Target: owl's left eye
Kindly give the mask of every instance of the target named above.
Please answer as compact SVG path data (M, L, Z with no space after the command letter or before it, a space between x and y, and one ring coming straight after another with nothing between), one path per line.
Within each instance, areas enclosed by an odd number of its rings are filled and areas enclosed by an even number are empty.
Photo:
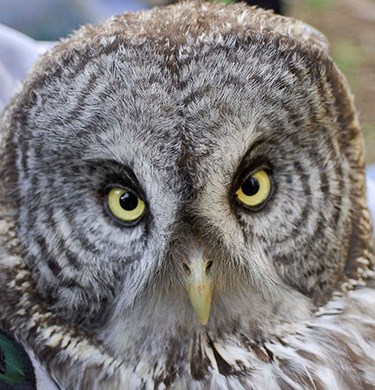
M132 192L126 189L120 188L113 188L109 190L106 199L106 207L110 213L114 217L121 222L134 224L139 221L144 214L146 210L145 202L142 199Z
M271 180L269 174L263 169L257 171L246 178L236 192L237 201L246 207L253 209L259 209L268 199L271 193Z

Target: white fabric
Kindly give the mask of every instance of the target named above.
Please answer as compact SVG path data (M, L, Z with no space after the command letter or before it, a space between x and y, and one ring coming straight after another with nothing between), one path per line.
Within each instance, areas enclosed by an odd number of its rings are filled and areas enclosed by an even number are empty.
M0 112L18 87L20 82L24 77L26 73L41 53L45 51L54 44L53 43L47 42L38 42L30 38L25 35L6 26L0 24Z
M370 166L367 169L366 175L367 179L367 194L369 203L369 207L372 214L372 218L374 230L375 233L375 164Z
M27 352L29 352L29 356L31 360L34 367L36 380L37 390L60 390L60 389L51 379L48 375L45 370L41 365L36 359L30 351Z

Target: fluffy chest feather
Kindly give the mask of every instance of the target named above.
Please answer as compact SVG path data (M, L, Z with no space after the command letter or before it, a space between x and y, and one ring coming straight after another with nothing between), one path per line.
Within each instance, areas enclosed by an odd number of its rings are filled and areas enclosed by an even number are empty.
M257 389L338 389L373 388L375 381L375 373L373 368L375 363L375 290L368 288L349 292L349 297L337 296L317 312L311 319L291 324L286 323L274 329L267 339L261 341L251 340L242 329L234 329L232 334L211 334L207 332L196 333L191 339L187 349L181 348L176 339L165 359L152 360L149 355L144 355L129 378L133 386L152 388L157 384L161 388L168 387L173 384L177 388L199 389L203 388L224 389L232 388ZM187 341L182 334L181 344Z
M24 322L17 311L13 317L13 323L33 340L35 354L43 357L43 364L64 389L87 389L109 388L114 389L153 388L200 389L242 389L338 389L373 388L375 381L375 291L367 286L344 294L338 292L335 297L310 318L292 323L285 322L272 329L266 338L257 340L250 338L241 327L230 332L216 333L204 331L194 332L193 336L181 333L179 338L165 339L163 345L158 339L153 346L158 345L157 349L145 348L137 351L131 350L121 358L112 355L89 337L60 326L48 326L49 316L38 315L32 308L32 321Z

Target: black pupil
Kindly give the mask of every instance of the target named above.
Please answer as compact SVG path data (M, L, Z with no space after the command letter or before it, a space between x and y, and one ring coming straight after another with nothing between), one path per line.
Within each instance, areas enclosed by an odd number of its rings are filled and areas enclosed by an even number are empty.
M245 180L241 187L243 192L246 196L252 196L256 194L259 190L260 186L258 180L252 176L249 177L249 178Z
M138 197L133 194L129 192L126 192L122 195L121 196L119 202L120 202L120 206L125 210L130 211L134 210L137 207L138 203Z

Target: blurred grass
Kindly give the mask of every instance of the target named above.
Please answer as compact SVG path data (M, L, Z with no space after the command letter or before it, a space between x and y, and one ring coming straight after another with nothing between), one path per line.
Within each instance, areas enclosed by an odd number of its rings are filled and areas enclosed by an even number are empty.
M338 40L335 44L331 53L334 60L340 69L346 76L351 87L353 91L356 95L358 87L358 75L360 70L361 62L361 52L359 48L352 42L348 40Z
M375 163L375 123L362 123L362 130L364 135L366 148L366 152L367 162L370 163Z
M366 145L367 163L375 163L375 0L361 0L360 2L347 0L288 0L288 14L289 14L312 25L326 35L330 43L330 51L333 58L346 77L355 96L355 101L359 114Z
M309 4L306 4L312 8L313 8L322 10L331 8L332 6L332 0L308 0L305 2Z

